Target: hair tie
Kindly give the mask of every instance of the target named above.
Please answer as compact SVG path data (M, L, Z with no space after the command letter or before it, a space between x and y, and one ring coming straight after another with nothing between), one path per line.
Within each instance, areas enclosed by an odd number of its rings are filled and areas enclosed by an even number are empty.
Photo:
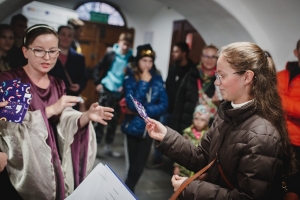
M269 57L270 57L268 53L265 51L264 53L266 58Z

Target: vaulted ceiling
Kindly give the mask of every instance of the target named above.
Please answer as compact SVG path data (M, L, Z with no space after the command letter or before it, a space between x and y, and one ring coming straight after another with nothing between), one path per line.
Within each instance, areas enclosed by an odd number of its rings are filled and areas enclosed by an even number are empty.
M293 59L292 51L296 42L300 37L300 28L299 24L300 14L300 0L250 0L180 0L108 0L106 1L119 7L127 19L138 20L139 16L150 17L154 16L157 10L162 7L169 7L175 10L187 19L198 31L207 43L213 42L219 46L237 41L252 41L257 43L265 49L270 51L275 58L281 62L278 63L282 66L284 61ZM27 3L32 2L29 0L5 0L0 6L0 21L4 19ZM79 0L40 0L38 1L73 9L77 5L83 1Z

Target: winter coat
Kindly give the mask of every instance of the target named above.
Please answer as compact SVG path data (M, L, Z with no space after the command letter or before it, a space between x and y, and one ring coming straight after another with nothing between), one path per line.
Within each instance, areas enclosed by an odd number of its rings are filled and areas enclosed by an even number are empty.
M85 89L88 79L87 79L85 63L85 59L83 55L76 52L74 49L70 48L68 52L67 59L67 60L64 67L62 63L59 59L58 59L54 67L50 70L48 74L61 79L63 80L66 86L66 94L68 95L77 96ZM79 90L75 92L70 90L69 88L71 83L70 82L65 72L65 70L66 70L68 74L70 79L71 79L73 84L79 84Z
M179 66L179 65L175 63L169 67L168 75L165 83L169 101L168 113L173 114L175 101L176 101L176 97L182 81L191 68L195 68L195 64L190 60L189 59L187 65L183 66Z
M166 91L164 87L164 83L161 76L154 67L150 71L152 77L149 83L142 80L136 81L133 73L130 67L126 68L127 75L124 81L123 87L127 106L130 111L137 113L136 109L131 99L130 94L138 101L143 105L149 118L157 119L163 114L164 114L168 107L168 99ZM127 134L139 137L146 137L145 125L145 121L137 114L126 114L126 115L121 127L123 132Z
M199 99L197 80L200 79L198 68L194 67L186 74L186 75L182 81L181 85L179 88L177 93L174 107L174 111L172 117L172 121L170 127L178 132L182 134L183 130L187 127L192 123L193 115L194 110L198 103L198 97ZM214 84L211 84L211 85L207 90L205 93L209 98L212 98L215 92L215 88ZM215 77L213 77L213 82L215 79ZM203 80L200 81L203 82Z
M210 199L230 199L234 200L253 199L282 199L281 177L283 166L283 161L282 144L280 134L270 122L256 114L253 102L245 105L240 108L233 109L229 101L224 101L219 108L218 114L208 132L204 137L198 147L186 140L172 129L168 128L166 136L158 146L161 151L176 162L190 170L197 172L204 167L214 159L218 153L220 164L226 177L236 189L230 190L222 177L216 164L213 165L207 172L207 178L205 181L195 180L186 187L180 195L180 199L199 199L203 200Z
M106 53L98 64L94 67L93 74L94 84L96 85L100 84L102 79L107 75L107 73L112 65L113 61L114 62L116 55L117 54L113 51L111 51ZM131 56L128 61L129 62L133 60L134 58L135 57Z
M289 136L292 144L299 147L300 145L300 76L299 74L295 76L292 80L290 80L291 74L292 76L294 70L299 70L299 66L298 62L288 62L285 70L278 72L277 76L278 82L278 91L282 100L282 104L285 111L287 115L287 119L286 119Z

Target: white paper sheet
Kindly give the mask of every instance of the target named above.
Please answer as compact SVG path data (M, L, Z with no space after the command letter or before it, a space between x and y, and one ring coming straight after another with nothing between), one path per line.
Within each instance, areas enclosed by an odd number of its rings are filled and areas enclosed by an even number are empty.
M126 186L113 171L109 166L105 165L105 166L100 162L92 171L76 189L72 194L64 200L135 200L137 199Z

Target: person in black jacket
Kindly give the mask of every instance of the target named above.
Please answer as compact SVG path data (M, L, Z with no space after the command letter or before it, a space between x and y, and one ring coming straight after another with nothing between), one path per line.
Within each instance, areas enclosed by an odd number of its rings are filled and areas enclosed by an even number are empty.
M169 69L168 75L165 83L166 89L168 96L169 106L167 111L162 117L161 115L160 122L169 127L174 109L174 105L178 90L185 76L191 69L195 67L195 65L189 58L189 48L187 42L180 42L173 45L171 57L173 62ZM162 153L159 150L155 149L153 158L151 163L147 164L147 168L151 169L155 168L160 167L164 165Z
M193 116L193 112L195 108L198 104L203 104L199 100L202 98L205 99L206 103L212 104L214 102L218 102L219 100L214 83L215 79L214 72L216 68L218 49L215 45L209 45L204 47L202 52L200 64L196 67L190 69L189 71L184 77L177 91L173 106L174 110L173 109L172 119L170 127L182 134L183 130L191 124ZM217 108L215 105L215 109L210 112L215 113ZM199 90L201 90L201 94L201 98L199 96Z
M56 63L54 67L49 72L50 75L57 77L63 80L66 86L66 95L79 96L86 86L87 82L87 78L85 70L86 70L85 63L85 59L83 55L76 52L71 46L73 39L74 30L73 30L72 26L69 25L65 26L61 26L58 28L58 32L60 53ZM72 108L79 110L80 106L81 105L77 104Z
M15 15L11 18L10 25L13 30L14 34L14 44L10 50L9 49L8 55L11 59L10 60L9 66L13 69L20 68L26 65L28 61L27 60L24 56L22 50L22 46L23 42L22 39L25 33L25 31L27 27L28 20L25 16L20 13Z
M0 24L0 73L11 69L10 62L11 64L11 60L16 59L9 55L9 52L13 45L14 41L14 34L12 28L7 24Z
M119 102L121 100L123 87L123 82L125 75L125 70L128 62L132 60L132 51L131 47L132 43L132 35L129 33L122 33L119 37L119 42L113 45L113 50L105 54L101 61L95 66L93 76L96 87L96 91L100 93L99 104L105 106L103 105L108 105L114 109L114 116L112 120L108 123L106 133L104 149L104 153L109 156L118 157L122 154L115 152L111 151L111 145L113 142L120 113L120 109ZM95 124L95 128L97 139L97 143L100 144L104 133L104 126L100 123Z
M71 19L69 20L68 21L68 25L71 25L74 29L74 36L71 47L78 53L82 53L82 50L80 44L78 40L83 36L84 22L79 19Z

